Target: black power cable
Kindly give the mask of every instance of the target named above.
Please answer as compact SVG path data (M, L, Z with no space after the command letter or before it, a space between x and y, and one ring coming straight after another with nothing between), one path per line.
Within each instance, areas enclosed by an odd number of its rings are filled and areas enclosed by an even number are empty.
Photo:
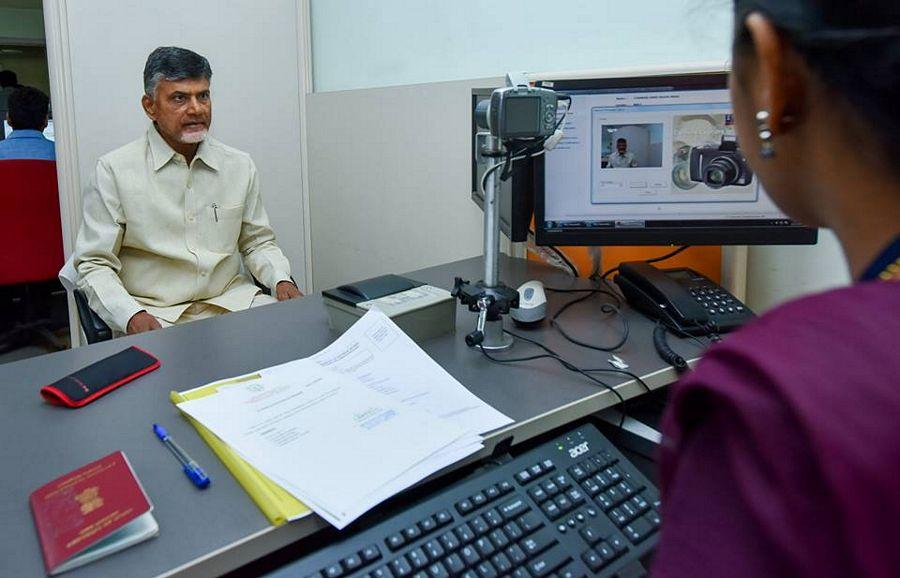
M658 257L646 260L645 263L657 263L671 258L692 247L689 245L685 245L673 251ZM616 266L604 272L600 277L600 279L605 279L613 273L618 271L620 267Z

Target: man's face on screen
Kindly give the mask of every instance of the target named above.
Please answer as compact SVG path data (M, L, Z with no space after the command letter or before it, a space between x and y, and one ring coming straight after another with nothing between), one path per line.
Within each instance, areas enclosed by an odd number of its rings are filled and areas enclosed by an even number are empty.
M619 154L624 154L627 150L627 145L626 141L617 141L617 150Z
M211 101L209 80L201 78L172 81L160 80L152 98L145 95L141 101L149 118L155 121L160 135L177 151L180 145L200 143L205 137L211 122Z

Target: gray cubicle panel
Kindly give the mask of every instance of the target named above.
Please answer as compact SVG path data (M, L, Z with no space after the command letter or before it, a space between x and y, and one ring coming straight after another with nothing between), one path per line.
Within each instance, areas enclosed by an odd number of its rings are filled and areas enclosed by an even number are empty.
M58 476L120 448L126 453L153 503L160 536L65 574L71 577L216 576L310 535L325 525L317 515L274 529L195 431L169 401L168 394L313 354L334 340L320 294L304 298L0 366L0 429L3 439L0 491L3 523L0 540L0 574L19 578L45 575L40 549L28 504L29 492ZM601 387L548 359L512 365L497 365L463 343L463 336L474 327L475 315L459 307L456 333L423 342L423 349L474 393L515 420L514 424L488 435L481 457L488 455L499 441L512 435L515 444L617 403L615 397ZM83 408L72 410L45 404L38 392L40 387L135 343L159 357L162 367ZM652 347L652 323L632 311L626 311L631 327L630 341L617 353L653 388L671 382L676 375L657 358ZM601 299L592 299L566 312L564 321L570 332L593 342L614 342L621 333L620 321L600 312ZM554 287L588 287L588 282L536 263L502 258L501 277L512 287L535 277ZM570 344L546 324L537 329L522 330L581 367L605 367L609 355ZM168 450L155 437L150 426L159 422L209 474L213 482L207 490L198 490L189 482ZM407 274L413 278L450 289L455 275L474 281L481 278L482 260L475 258ZM627 377L604 377L609 384L624 384L619 390L626 397L639 394L643 388ZM698 357L701 348L690 341L671 339L674 348L689 360ZM535 346L519 341L505 356L537 353ZM572 295L551 294L551 312Z

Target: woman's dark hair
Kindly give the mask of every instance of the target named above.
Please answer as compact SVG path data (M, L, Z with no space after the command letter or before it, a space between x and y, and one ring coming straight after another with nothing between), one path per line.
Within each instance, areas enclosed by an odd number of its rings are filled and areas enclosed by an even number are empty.
M10 123L15 130L42 130L47 119L49 108L49 98L44 92L32 87L24 86L14 90L8 99L8 112Z
M900 99L900 0L735 0L735 51L739 54L746 51L752 44L749 32L744 23L749 12L764 13L803 57L819 81L831 91L841 96L881 139L886 146L888 158L900 159L900 115L897 110Z

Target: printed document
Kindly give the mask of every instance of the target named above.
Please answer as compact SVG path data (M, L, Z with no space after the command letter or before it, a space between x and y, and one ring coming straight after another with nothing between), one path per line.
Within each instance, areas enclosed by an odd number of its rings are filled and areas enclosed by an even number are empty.
M482 449L481 433L509 424L511 420L476 397L432 360L384 314L373 309L336 341L314 356L259 371L258 377L219 388L218 395L181 402L178 407L218 436L240 456L338 528L342 528L379 503L445 467Z

